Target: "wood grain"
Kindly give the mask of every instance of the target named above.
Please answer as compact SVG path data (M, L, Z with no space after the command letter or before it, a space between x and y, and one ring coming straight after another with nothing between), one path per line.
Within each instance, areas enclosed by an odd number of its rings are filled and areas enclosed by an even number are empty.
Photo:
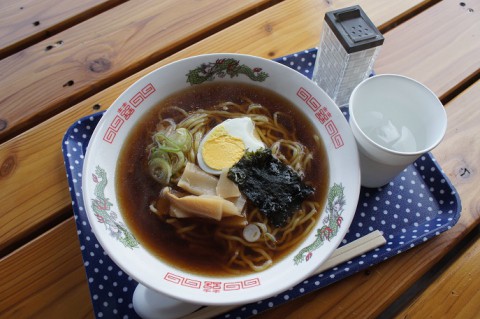
M404 318L466 318L477 318L480 313L480 280L480 242L477 235L477 241L466 251L439 277L409 306L395 317L399 319Z
M480 80L460 96L448 104L446 109L449 123L445 138L433 153L442 168L454 185L461 199L463 207L461 217L455 226L449 230L423 244L351 277L328 287L283 305L258 316L263 319L276 318L309 318L309 314L314 313L316 317L347 318L373 318L377 316L389 305L394 301L464 238L469 233L480 224L480 190L477 186L480 182L480 168L478 162L480 155L480 147L477 140L480 96ZM466 176L463 172L463 167L468 167L471 173ZM432 298L430 294L425 298ZM427 316L418 316L419 319Z
M196 54L216 52L241 52L266 57L275 57L284 55L314 46L319 39L322 25L318 19L318 15L334 8L316 0L301 1L295 0L281 3L218 33L120 82L11 140L0 145L0 167L4 167L0 178L0 189L6 189L0 193L0 201L5 204L0 208L0 251L12 246L20 239L27 236L70 208L71 203L66 182L61 151L61 140L66 129L77 119L93 112L92 106L99 104L102 109L107 108L129 85L142 76L164 64ZM365 1L364 9L374 11L379 15L370 17L379 24L389 21L418 5L419 1L402 2L386 6L382 3ZM288 19L289 14L298 17L295 24ZM32 188L33 183L42 183L42 188ZM375 4L385 9L375 8ZM311 30L307 32L298 31L307 29ZM343 0L343 6L348 4Z
M56 33L73 25L111 8L127 0L86 0L82 1L68 0L44 0L40 1L30 0L3 0L0 5L0 58L3 58L32 44L37 41L47 38Z
M271 0L226 1L216 0L207 0L203 1L187 0L180 3L175 0L158 1L154 0L131 0L57 34L53 37L31 46L0 61L0 86L2 93L0 100L0 119L5 124L0 133L0 141L15 134L68 107L88 96L145 67L166 55L208 34L219 27L230 23ZM47 51L48 46L54 47Z
M375 64L376 73L391 73L400 74L419 79L441 98L447 96L465 83L480 77L480 2L469 1L445 0L422 12L414 18L400 25L389 32L379 56ZM443 81L439 79L444 77L449 81Z
M92 307L82 259L79 253L80 247L76 232L76 228L73 218L60 224L34 241L0 260L0 272L2 276L2 283L0 287L0 318L63 318L67 316L71 318L80 318L93 317Z

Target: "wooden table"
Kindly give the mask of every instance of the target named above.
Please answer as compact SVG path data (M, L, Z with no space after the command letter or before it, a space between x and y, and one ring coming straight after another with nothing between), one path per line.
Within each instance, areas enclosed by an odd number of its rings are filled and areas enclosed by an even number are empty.
M480 213L480 143L478 139L480 116L480 4L478 0L451 0L435 1L405 0L389 1L251 0L245 1L195 0L61 0L0 0L0 174L0 318L73 318L94 317L74 220L61 149L61 140L68 127L81 117L107 108L122 91L141 76L167 63L196 54L219 52L237 52L272 58L315 47L319 42L324 12L359 3L385 36L385 43L375 65L376 73L398 73L414 78L431 88L447 107L448 131L442 143L432 152L461 197L463 209L460 220L454 227L419 246L325 288L258 315L262 318L363 318L372 317L425 318L480 317L480 251L479 229Z

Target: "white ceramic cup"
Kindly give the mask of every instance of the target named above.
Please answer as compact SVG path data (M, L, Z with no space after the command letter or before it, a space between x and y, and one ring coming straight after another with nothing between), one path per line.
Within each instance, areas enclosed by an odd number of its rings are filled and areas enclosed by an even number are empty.
M360 157L361 175L361 182L362 186L374 188L383 186L388 183L420 156L436 147L442 141L447 125L447 119L445 110L442 104L433 92L422 84L410 78L404 76L391 74L375 75L363 81L353 90L349 101L350 125L357 143Z

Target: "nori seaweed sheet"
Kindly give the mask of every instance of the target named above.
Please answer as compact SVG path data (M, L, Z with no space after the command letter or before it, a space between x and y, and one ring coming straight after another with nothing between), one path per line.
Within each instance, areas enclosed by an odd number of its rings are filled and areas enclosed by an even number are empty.
M270 149L262 149L255 152L247 152L229 171L227 177L237 184L240 190L268 219L269 223L275 227L279 227L284 226L305 199L314 193L315 189L305 184L297 173L292 169L273 156Z

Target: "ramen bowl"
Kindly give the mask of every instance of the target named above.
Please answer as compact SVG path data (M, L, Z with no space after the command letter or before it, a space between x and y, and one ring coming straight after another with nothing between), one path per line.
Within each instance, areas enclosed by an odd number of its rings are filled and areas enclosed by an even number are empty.
M189 58L166 65L141 78L120 95L105 113L95 129L87 149L83 171L83 192L88 219L95 235L105 251L118 266L139 283L152 291L189 303L201 305L230 305L247 303L267 298L288 289L311 275L323 263L340 244L354 216L360 189L360 171L356 143L344 116L336 105L318 86L301 74L276 62L257 57L237 54L209 54ZM211 274L207 275L184 269L164 260L151 252L136 236L119 203L116 175L119 157L128 140L129 135L137 126L142 117L166 98L181 90L217 82L248 84L272 91L291 102L296 112L303 115L303 120L293 118L293 122L300 121L295 125L303 125L301 121L308 121L323 143L328 161L328 180L324 186L325 198L319 211L320 215L313 226L298 245L265 270L228 276Z

